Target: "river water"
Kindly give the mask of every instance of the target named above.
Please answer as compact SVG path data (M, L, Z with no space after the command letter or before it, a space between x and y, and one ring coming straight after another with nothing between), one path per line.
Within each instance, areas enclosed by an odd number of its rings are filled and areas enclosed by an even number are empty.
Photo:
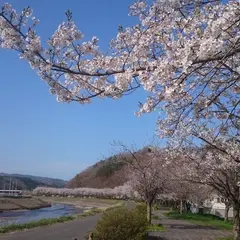
M27 223L32 221L36 221L42 219L51 218L55 218L63 216L67 216L72 215L76 213L79 213L79 209L78 212L74 207L70 205L58 204L54 204L50 207L36 210L30 210L12 211L8 211L0 213L0 226L2 226L12 224L16 224Z

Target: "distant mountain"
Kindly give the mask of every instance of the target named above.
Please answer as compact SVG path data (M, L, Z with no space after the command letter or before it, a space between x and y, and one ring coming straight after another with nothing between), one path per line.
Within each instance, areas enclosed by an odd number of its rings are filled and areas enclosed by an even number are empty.
M124 155L125 161L121 161L123 154L119 155L114 155L110 157L100 161L83 171L76 175L73 179L68 182L66 186L70 188L84 187L97 188L112 188L123 185L126 181L125 175L124 173L126 165L124 162L129 161L131 161L132 157L131 155L126 153ZM143 149L138 151L143 157L147 152L147 148L143 148Z
M19 174L14 174L0 173L0 189L7 189L11 188L12 189L27 190L31 190L39 186L43 186L50 187L58 188L65 187L66 183L68 182L60 179L49 178L36 176Z

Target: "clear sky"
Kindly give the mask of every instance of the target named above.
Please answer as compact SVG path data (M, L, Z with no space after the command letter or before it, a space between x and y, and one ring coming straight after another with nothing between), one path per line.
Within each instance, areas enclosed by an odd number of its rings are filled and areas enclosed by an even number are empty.
M68 179L95 162L112 153L112 148L109 144L114 140L120 140L127 144L135 143L139 147L143 146L153 136L156 125L157 113L143 116L139 118L133 115L137 108L138 100L142 101L145 97L144 91L139 91L132 95L119 100L95 100L92 104L83 106L76 103L66 104L58 103L53 95L49 94L48 86L32 71L27 62L20 60L15 52L0 49L0 62L1 70L0 81L1 85L0 104L0 172L30 174ZM128 16L128 6L134 1L130 0L67 0L43 0L39 1L25 0L8 0L10 4L18 10L28 6L33 8L35 16L40 19L38 31L44 41L49 38L60 23L65 20L64 12L68 9L73 11L74 20L85 35L85 40L89 40L93 36L100 38L100 45L103 49L107 49L109 41L115 36L119 25L128 26L133 24L138 20ZM0 6L5 1L0 0Z

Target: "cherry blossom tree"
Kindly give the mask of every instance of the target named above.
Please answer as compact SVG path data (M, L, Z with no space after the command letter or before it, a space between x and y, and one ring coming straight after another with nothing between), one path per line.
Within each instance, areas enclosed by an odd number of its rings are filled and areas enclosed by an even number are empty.
M240 177L239 164L231 159L230 157L223 152L220 154L218 149L208 146L200 149L185 149L185 154L181 156L181 160L179 162L185 171L184 179L187 181L198 184L202 184L210 186L217 193L224 198L227 202L233 206L234 220L234 235L236 240L240 239L240 190L239 185Z
M114 144L119 147L121 152L119 155L120 161L126 162L125 174L128 178L128 182L132 189L136 191L141 199L146 203L147 207L147 215L148 223L151 224L152 209L152 205L157 196L163 193L168 193L169 177L168 171L169 165L167 164L166 157L163 150L161 150L155 147L146 147L141 150L137 150L134 146L130 147L120 142ZM126 158L126 154L130 154L131 158Z
M128 183L125 184L114 188L105 188L101 189L89 188L76 188L72 189L68 188L60 188L42 187L38 187L33 190L33 194L41 196L42 195L50 196L54 195L56 196L71 197L84 197L105 198L109 198L126 199L130 199L137 196L137 195Z
M89 41L83 41L83 34L74 23L71 11L66 13L67 19L58 28L46 43L42 43L40 37L35 30L38 20L33 16L30 8L24 9L21 13L17 13L8 3L4 5L0 13L0 41L1 47L18 51L20 58L25 59L30 65L50 87L50 92L57 96L57 100L63 102L78 102L82 104L89 103L96 97L105 98L118 98L130 93L143 86L149 95L144 103L140 103L140 108L137 114L153 112L156 108L161 112L158 123L160 135L186 139L190 136L200 139L214 146L219 133L224 133L225 138L235 137L235 146L239 147L239 121L240 85L239 54L240 50L239 17L240 5L238 1L230 1L226 3L216 0L155 0L149 6L145 1L139 0L130 7L130 14L139 18L139 24L125 29L120 27L117 35L111 42L111 48L108 55L100 51L98 44L98 38L94 37ZM210 127L210 122L215 124L208 132L198 131L199 127ZM233 155L233 160L239 161L239 156ZM224 152L228 148L224 147Z
M185 154L180 155L179 151L175 152L168 148L165 152L169 163L171 167L169 169L169 190L177 201L179 205L179 211L181 215L184 210L184 205L186 206L187 203L191 203L198 206L202 205L205 200L208 199L210 194L212 190L212 187L210 187L204 182L200 182L202 181L198 180L205 177L195 170L195 166L189 164L190 161L189 156L185 150ZM194 177L192 173L192 172L194 172Z
M50 87L50 92L55 95L60 102L77 102L83 104L89 103L95 98L118 98L142 88L147 92L148 96L144 103L140 103L137 115L159 111L158 130L159 136L168 138L171 148L178 148L182 151L190 148L208 146L216 150L213 159L211 150L203 162L207 166L219 168L218 164L213 164L216 159L221 162L221 169L227 168L239 173L240 155L240 34L240 1L200 0L155 0L149 5L146 1L138 0L130 8L130 14L139 18L139 24L132 27L125 28L120 27L117 35L111 42L108 54L104 53L99 49L97 36L85 42L83 34L74 23L71 11L66 13L67 20L61 24L47 42L43 43L35 28L39 21L32 14L32 10L28 7L18 14L9 4L5 4L0 11L0 47L17 51L21 59L28 61L30 65ZM239 213L239 202L234 201L236 220ZM235 182L233 188L236 195L239 190ZM198 162L195 155L194 161Z
M193 182L195 181L182 180L178 178L173 177L170 182L170 188L169 186L170 191L174 194L174 196L178 201L179 199L180 204L179 211L181 215L185 209L186 204L195 204L199 206L200 205L209 197L209 193L212 192L210 188L204 185L197 183Z
M239 65L240 39L239 28L240 20L239 16L240 8L238 1L230 1L226 3L216 0L201 0L197 1L189 0L155 0L150 6L144 1L138 1L130 7L130 15L139 17L139 24L125 29L120 27L117 35L111 42L111 48L108 54L101 52L98 45L98 38L94 37L89 41L83 41L83 34L74 23L71 11L66 13L67 20L60 24L47 43L42 43L40 37L35 30L38 20L33 16L30 8L24 9L21 13L17 13L8 3L3 6L0 13L0 47L16 50L21 58L27 60L30 65L50 87L50 92L57 96L57 100L63 102L78 102L83 104L91 102L95 97L106 98L104 97L117 98L130 93L141 87L149 94L145 103L140 103L140 108L137 114L148 113L158 109L160 113L158 123L160 136L167 137L173 142L172 146L192 142L197 139L231 156L232 161L239 162L240 92L240 74Z

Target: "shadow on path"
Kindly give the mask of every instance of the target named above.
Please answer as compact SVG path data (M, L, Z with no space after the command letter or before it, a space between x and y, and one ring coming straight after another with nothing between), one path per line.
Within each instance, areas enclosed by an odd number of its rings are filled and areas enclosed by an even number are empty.
M195 224L192 223L184 220L177 220L168 218L165 214L166 210L159 210L154 212L154 215L158 216L161 220L154 220L153 223L156 224L160 223L165 226L166 230L162 232L150 232L149 234L150 236L146 239L151 240L214 240L218 238L219 237L227 237L231 235L231 233L232 232L219 230L216 226L207 226Z
M157 236L148 236L147 240L167 240L167 238L165 238Z
M218 228L214 226L209 226L197 225L193 225L177 224L169 224L170 229L171 228L178 229L187 229L185 230L192 229L198 229L213 230L218 230ZM168 224L165 224L165 226L168 226Z

